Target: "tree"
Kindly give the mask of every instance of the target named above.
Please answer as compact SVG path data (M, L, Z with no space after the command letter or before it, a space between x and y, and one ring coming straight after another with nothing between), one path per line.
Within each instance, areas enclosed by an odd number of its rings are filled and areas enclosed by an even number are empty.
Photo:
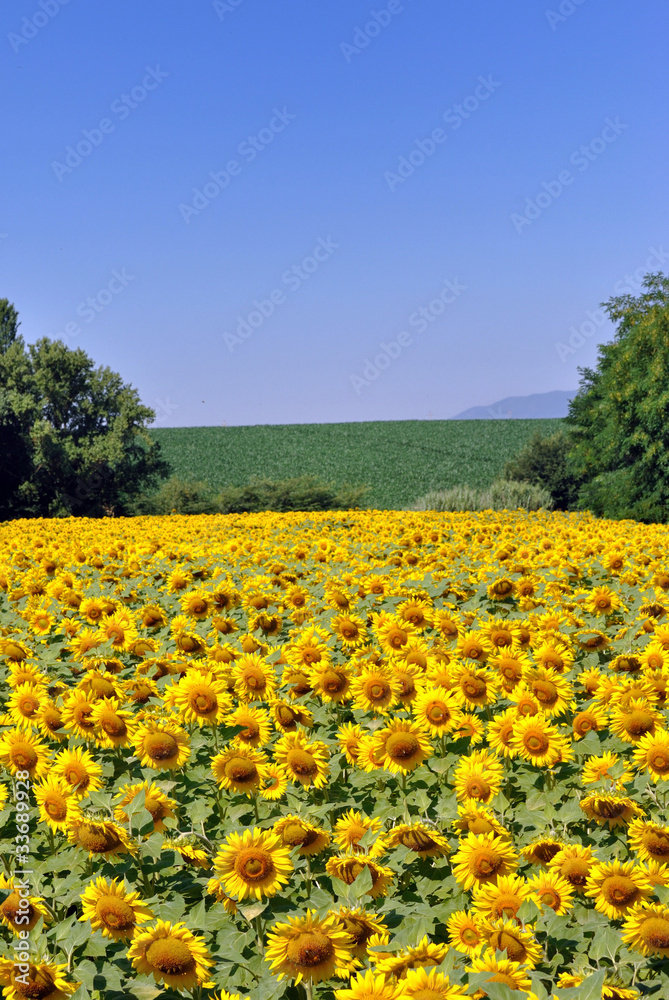
M162 458L159 445L148 434L148 425L155 417L153 410L142 405L137 392L108 367L97 367L82 349L69 349L64 343L44 338L27 347L14 326L14 335L0 355L0 518L39 516L81 515L96 516L129 513L140 492L153 487L171 471Z
M560 430L549 436L544 436L539 432L535 433L527 444L516 457L508 462L504 469L505 479L528 482L546 489L550 494L557 510L567 510L575 506L578 496L580 481L574 477L569 464L570 439L564 431Z
M581 381L579 391L570 404L568 422L572 444L570 462L575 472L585 481L579 492L579 506L601 516L665 522L669 517L669 277L656 273L647 275L643 282L644 291L637 297L626 295L615 297L602 304L612 321L618 324L613 342L600 346L597 367L580 369Z
M18 324L18 314L13 305L6 299L0 299L0 354L5 352L12 343L17 339Z

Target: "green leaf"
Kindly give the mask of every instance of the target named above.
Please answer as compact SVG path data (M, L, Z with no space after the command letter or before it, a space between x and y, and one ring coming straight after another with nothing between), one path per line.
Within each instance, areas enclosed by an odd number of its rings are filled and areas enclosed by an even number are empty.
M587 977L581 985L577 987L568 989L555 991L556 1000L600 1000L606 976L606 970L602 969Z
M356 899L359 899L370 891L373 885L373 879L369 867L366 867L356 878L352 884L351 888Z
M160 994L163 993L163 989L151 983L144 984L133 984L127 996L137 998L137 1000L152 1000Z
M512 990L508 985L489 981L492 974L489 970L480 973L476 973L469 976L469 987L472 992L479 988L483 988L490 1000L516 1000L518 990Z

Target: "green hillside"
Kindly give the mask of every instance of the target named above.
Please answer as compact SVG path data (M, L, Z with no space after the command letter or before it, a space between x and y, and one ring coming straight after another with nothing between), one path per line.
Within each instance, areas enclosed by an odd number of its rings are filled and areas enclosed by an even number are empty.
M548 433L560 427L560 420L506 420L430 421L397 421L356 423L183 428L165 428L152 431L179 478L192 481L202 480L214 487L245 485L253 476L280 479L311 473L335 484L366 484L371 487L366 504L372 508L403 509L430 489L463 484L485 488L500 474L506 461L517 453L536 430Z

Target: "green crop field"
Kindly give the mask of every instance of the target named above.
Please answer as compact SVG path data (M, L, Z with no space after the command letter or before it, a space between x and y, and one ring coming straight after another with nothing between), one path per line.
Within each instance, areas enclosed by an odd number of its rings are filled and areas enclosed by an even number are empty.
M179 479L206 482L214 488L245 485L252 477L283 479L310 473L339 486L346 483L371 487L364 504L375 509L402 509L431 489L460 485L486 487L500 474L506 461L515 455L537 430L548 434L560 427L560 420L501 420L361 422L357 423L181 428L165 428L152 431Z

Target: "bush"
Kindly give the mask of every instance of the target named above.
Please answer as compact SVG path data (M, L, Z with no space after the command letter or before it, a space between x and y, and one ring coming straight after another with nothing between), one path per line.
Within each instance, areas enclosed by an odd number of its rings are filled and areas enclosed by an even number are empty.
M416 510L446 512L457 512L491 510L510 510L521 508L530 511L534 511L542 509L549 510L553 507L552 497L545 489L532 483L506 480L498 480L485 490L479 490L466 486L457 486L449 489L432 491L419 500L411 509Z
M346 485L338 489L312 476L303 476L280 481L254 479L248 485L241 487L229 487L221 491L217 498L217 508L221 513L311 511L343 510L359 508L362 498L368 492L368 487L353 487Z
M516 457L508 462L504 469L504 476L507 480L528 482L547 490L553 499L555 508L559 510L568 510L576 506L582 478L573 473L569 464L570 438L564 431L559 431L549 436L544 436L540 433L536 433Z
M216 513L219 509L216 498L208 485L203 482L187 482L175 477L170 477L155 494L141 497L135 506L134 513L152 515L167 515L173 513L187 515Z

